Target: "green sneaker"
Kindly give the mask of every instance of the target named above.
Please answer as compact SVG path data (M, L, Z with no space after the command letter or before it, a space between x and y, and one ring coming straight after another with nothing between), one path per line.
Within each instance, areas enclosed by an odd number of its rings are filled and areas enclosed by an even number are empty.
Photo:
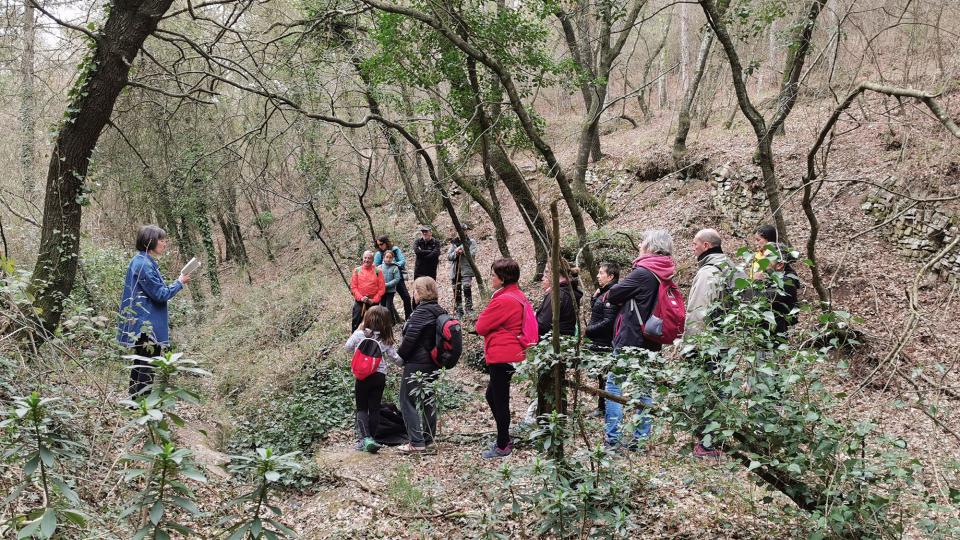
M363 450L370 453L374 454L378 452L378 451L382 446L376 442L372 437L368 437L363 440Z

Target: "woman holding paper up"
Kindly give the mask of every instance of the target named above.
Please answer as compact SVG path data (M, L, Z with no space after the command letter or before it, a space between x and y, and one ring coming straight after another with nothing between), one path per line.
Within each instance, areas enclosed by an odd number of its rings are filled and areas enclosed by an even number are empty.
M166 251L168 243L166 231L155 225L145 225L139 229L136 240L137 253L131 261L126 274L119 312L120 317L117 340L122 346L133 349L132 354L148 358L160 354L169 341L167 302L181 290L190 281L189 270L170 285L166 285L156 259ZM129 387L130 397L136 399L153 381L153 370L149 363L141 360L134 360Z

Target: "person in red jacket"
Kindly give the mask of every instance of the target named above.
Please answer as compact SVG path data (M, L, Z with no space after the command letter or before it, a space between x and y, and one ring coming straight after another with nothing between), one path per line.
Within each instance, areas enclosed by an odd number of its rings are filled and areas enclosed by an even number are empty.
M525 349L520 339L525 309L531 309L529 301L517 285L520 275L520 269L517 262L509 258L501 258L491 265L490 282L495 291L490 302L480 314L475 325L476 332L484 338L484 354L490 377L486 393L486 399L494 417L497 429L497 441L482 454L484 458L505 457L513 451L509 434L510 418L510 385L515 369L513 364L523 361L525 357Z
M350 289L355 299L352 315L352 321L351 332L355 331L359 326L368 307L379 303L385 293L385 282L382 271L374 263L374 255L372 251L367 251L363 253L362 264L352 272Z

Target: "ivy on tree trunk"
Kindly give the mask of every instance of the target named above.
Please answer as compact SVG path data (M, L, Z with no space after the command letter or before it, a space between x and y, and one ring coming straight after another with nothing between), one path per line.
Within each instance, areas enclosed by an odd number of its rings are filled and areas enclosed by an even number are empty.
M97 34L92 34L90 49L79 67L79 74L68 96L68 105L54 142L48 168L39 252L29 288L42 326L50 332L60 323L65 299L70 295L75 281L78 261L82 208L87 202L89 188L85 183L91 155L104 128L110 119L117 98L128 82L130 67L146 39L156 28L159 21L169 8L173 0L126 0L108 5L106 22Z

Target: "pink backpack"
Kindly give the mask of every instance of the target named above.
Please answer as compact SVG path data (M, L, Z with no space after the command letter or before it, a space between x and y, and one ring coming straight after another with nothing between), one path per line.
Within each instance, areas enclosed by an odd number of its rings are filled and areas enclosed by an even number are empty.
M657 301L651 316L643 322L634 298L630 301L631 307L636 313L637 317L641 322L641 328L644 339L663 345L670 345L684 332L685 318L686 314L684 300L680 290L671 279L661 280L655 273L651 272L656 277L659 284Z
M521 333L517 336L521 346L525 349L537 344L539 340L538 324L535 313L529 301L525 297L510 296L522 305L522 320Z

